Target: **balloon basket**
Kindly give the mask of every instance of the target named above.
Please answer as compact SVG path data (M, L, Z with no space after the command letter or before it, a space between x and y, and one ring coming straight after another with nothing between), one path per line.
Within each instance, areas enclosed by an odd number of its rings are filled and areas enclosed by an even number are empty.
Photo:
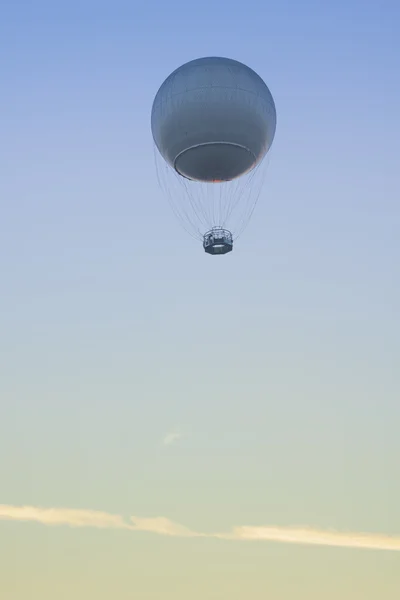
M233 250L233 238L232 233L228 230L218 227L214 227L209 231L205 233L203 240L203 246L206 253L213 255L220 255L228 253Z

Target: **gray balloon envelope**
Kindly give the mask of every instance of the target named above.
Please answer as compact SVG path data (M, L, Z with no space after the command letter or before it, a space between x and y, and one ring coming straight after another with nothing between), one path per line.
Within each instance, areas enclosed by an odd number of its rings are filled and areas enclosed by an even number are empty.
M176 69L162 84L154 100L151 118L152 135L158 150L166 162L179 174L188 179L201 182L231 181L247 173L260 163L272 144L276 128L276 111L272 95L264 82L252 69L237 61L226 58L211 57L194 60Z

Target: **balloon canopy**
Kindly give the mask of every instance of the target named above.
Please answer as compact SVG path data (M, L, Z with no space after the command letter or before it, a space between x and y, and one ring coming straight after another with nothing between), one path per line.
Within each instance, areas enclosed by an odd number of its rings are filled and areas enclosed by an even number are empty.
M265 155L273 141L276 125L276 111L271 93L260 77L248 67L232 59L212 57L191 61L174 71L161 86L154 100L151 120L153 137L159 151L168 164L184 177L200 181L229 181L244 174L256 166Z

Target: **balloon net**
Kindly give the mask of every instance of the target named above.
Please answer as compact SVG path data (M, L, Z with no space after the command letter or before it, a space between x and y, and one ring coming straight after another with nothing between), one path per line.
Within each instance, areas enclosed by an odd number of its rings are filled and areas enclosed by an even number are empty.
M154 144L154 152L156 171L158 182L175 215L184 229L195 239L202 240L205 232L215 227L226 229L232 232L234 241L243 233L256 207L269 165L269 157L267 156L252 170L246 174L232 181L198 182L184 178L165 162Z

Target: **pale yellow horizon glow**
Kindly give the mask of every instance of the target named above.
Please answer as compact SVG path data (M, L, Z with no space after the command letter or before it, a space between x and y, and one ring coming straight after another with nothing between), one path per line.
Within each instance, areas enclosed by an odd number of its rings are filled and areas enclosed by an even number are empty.
M384 534L378 534L354 532L342 532L331 530L322 530L305 527L247 526L236 526L228 533L203 533L197 532L163 517L144 518L131 516L127 522L122 516L94 510L85 510L62 508L46 508L27 506L0 505L0 520L23 522L35 522L50 526L63 525L74 527L89 527L101 529L114 529L145 532L174 537L199 538L211 538L232 541L264 541L294 544L328 546L332 547L377 550L386 551L400 551L400 536L391 536Z

